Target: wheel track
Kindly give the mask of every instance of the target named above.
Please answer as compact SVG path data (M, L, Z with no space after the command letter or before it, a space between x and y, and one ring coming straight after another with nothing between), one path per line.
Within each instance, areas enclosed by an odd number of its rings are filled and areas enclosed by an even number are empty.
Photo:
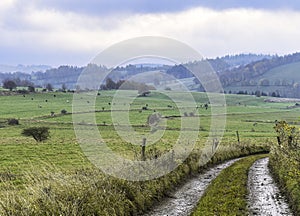
M273 179L270 174L268 166L269 158L264 158L256 161L252 166L249 171L248 178L248 189L249 191L248 204L250 215L257 215L270 216L293 215L290 210L288 204L285 199L281 194Z

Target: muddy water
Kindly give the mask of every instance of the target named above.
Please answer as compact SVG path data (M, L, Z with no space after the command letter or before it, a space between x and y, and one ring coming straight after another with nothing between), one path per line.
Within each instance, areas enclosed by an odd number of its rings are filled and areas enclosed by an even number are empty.
M151 216L163 216L161 215L170 216L178 216L189 215L197 204L207 187L211 182L213 180L218 176L221 171L231 165L240 159L234 159L219 165L208 170L204 173L198 175L190 180L179 188L172 194L158 205L154 207L151 211L144 215Z
M249 196L248 201L249 205L250 215L261 215L266 216L271 215L269 216L282 215L292 215L291 211L290 211L287 203L284 198L280 193L278 188L272 178L269 171L268 167L268 163L269 159L268 158L264 158L255 162L251 168L249 172L248 183Z

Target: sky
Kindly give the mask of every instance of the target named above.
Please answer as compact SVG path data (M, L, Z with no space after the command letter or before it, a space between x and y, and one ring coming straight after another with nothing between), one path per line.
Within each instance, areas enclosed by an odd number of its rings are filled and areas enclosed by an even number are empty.
M300 51L300 1L296 0L202 0L84 0L0 0L0 64L49 65L55 67L61 65L75 65L80 66L88 64L98 53L110 46L124 40L141 36L162 36L178 40L192 47L206 58L243 53L272 54L283 55Z

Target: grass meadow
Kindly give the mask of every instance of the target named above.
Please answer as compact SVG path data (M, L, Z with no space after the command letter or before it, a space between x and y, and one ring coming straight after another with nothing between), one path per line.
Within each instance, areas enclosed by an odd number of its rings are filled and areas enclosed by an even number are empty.
M68 215L82 215L86 214L105 215L120 215L135 214L143 212L162 197L190 174L198 171L197 163L200 152L206 142L209 135L212 110L223 110L226 106L226 125L223 138L211 163L217 163L227 159L247 154L262 152L276 141L276 135L273 128L275 120L284 120L292 124L299 124L299 108L287 109L294 103L265 103L263 97L236 95L225 95L226 103L212 108L210 103L207 110L203 105L210 102L205 93L193 93L196 103L196 107L183 99L180 92L168 92L169 97L159 92L153 92L147 97L136 97L137 92L133 91L126 94L131 97L131 101L120 102L118 109L112 111L121 116L129 106L128 118L135 132L141 135L147 134L151 129L147 123L148 116L154 113L160 113L166 122L166 129L157 143L146 148L146 155L150 155L152 150L162 153L170 150L178 138L182 120L179 116L183 113L185 119L200 117L200 125L198 137L193 151L188 159L173 172L161 178L144 182L129 182L111 177L104 174L89 161L83 152L76 138L72 121L72 107L73 94L56 92L38 93L22 95L0 96L0 105L1 109L0 124L0 189L0 214L12 215L16 214L31 215L57 214ZM97 126L102 138L112 150L123 157L134 160L140 160L140 146L130 144L119 136L115 129L111 115L112 105L119 102L113 100L115 91L102 91L96 96L95 105L95 115ZM50 138L44 142L38 143L31 137L25 137L21 135L22 130L33 126L45 126L50 128ZM19 119L19 125L9 126L6 121L11 118ZM82 98L81 104L90 104L94 101ZM175 104L170 97L183 100ZM77 116L85 118L85 113L73 113ZM240 133L240 144L237 140L236 131ZM61 110L66 110L68 114L61 114Z

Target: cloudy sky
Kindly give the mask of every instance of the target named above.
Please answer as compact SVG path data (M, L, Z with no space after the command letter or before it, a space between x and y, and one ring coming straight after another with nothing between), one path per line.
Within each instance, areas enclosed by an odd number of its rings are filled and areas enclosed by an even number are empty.
M55 66L62 65L86 65L97 54L109 46L126 39L141 36L163 36L179 40L189 45L206 57L222 56L228 54L244 53L285 54L300 51L300 0L248 0L154 0L59 0L0 0L0 64L23 64L27 65L36 64L45 64Z

